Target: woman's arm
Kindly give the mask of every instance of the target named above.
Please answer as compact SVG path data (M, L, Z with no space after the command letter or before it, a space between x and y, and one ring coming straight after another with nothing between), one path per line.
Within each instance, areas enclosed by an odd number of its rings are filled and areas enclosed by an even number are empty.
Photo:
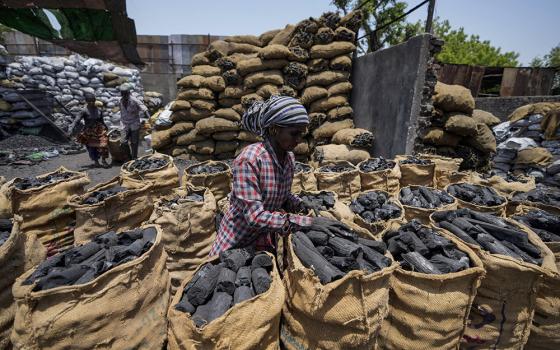
M285 213L268 211L263 208L261 190L258 182L257 171L253 164L246 161L242 161L233 168L233 190L232 195L241 201L245 206L243 214L248 225L258 230L264 230L277 231L282 229L291 223L300 226L307 226L311 225L311 218L297 215L289 215Z

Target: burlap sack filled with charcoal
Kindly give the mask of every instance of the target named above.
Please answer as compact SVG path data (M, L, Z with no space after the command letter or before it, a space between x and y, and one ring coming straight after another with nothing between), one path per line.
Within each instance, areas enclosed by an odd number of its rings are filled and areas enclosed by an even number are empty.
M298 193L302 191L317 191L317 181L314 174L314 168L307 164L296 162L295 170L291 189L292 193Z
M130 148L126 145L121 143L122 136L120 129L114 129L108 133L109 140L108 141L108 146L109 152L111 156L111 161L117 163L123 163L131 159ZM157 148L153 143L153 138L152 141L152 147Z
M397 265L385 256L386 246L381 242L372 240L372 236L366 230L353 226L353 231L343 230L344 238L338 233L329 238L326 233L298 232L289 236L287 240L287 267L284 273L284 283L287 291L286 300L283 310L283 322L281 332L282 345L287 349L375 349L376 340L382 321L389 312L388 305L389 280Z
M232 176L232 172L230 167L227 163L215 161L207 161L200 163L189 166L185 169L182 182L185 186L190 185L196 187L204 187L209 189L212 193L217 201L219 201L227 196L231 190Z
M446 112L463 112L469 115L471 114L475 106L475 102L469 89L459 85L450 85L439 82L437 82L435 89L435 93L433 97L433 105Z
M153 154L144 156L126 163L121 168L121 175L123 179L122 185L125 187L129 186L128 179L146 181L152 182L151 192L154 197L158 197L166 195L175 188L179 186L179 173L178 169L175 165L172 157L165 154L155 153ZM136 181L129 181L133 185Z
M171 280L171 291L173 295L184 279L188 279L199 265L206 260L216 236L215 219L217 207L215 198L209 189L189 187L185 189L175 189L173 193L157 202L149 221L160 226L163 233L163 243L168 256L167 261L167 267L169 271Z
M435 165L435 188L442 189L451 183L457 182L457 178L468 178L470 174L464 173L460 173L459 168L462 162L462 158L452 158L434 154L420 154L417 156L421 159L426 159L432 161Z
M389 299L391 311L382 324L379 340L380 349L458 349L473 300L484 273L483 263L470 248L459 240L440 231L435 231L426 226L421 225L416 221L403 225L395 224L383 233L383 240L387 243L392 254L401 264L395 271L391 279L391 286Z
M463 338L463 347L470 349L522 349L528 339L536 305L537 291L541 288L543 271L554 269L553 254L535 233L514 221L485 213L477 212L467 209L460 209L452 212L440 212L432 214L431 221L434 227L438 226L459 238L472 249L483 262L486 274L476 294Z
M317 168L314 173L317 183L318 190L334 191L342 202L349 202L354 194L359 193L361 186L359 173L357 167L346 161L334 161Z
M431 214L437 211L452 210L457 209L458 205L457 199L449 195L446 191L437 189L432 187L418 186L408 186L400 189L400 192L398 198L404 209L406 221L409 221L415 218L423 224L429 224L429 218Z
M327 144L328 145L317 146L312 156L313 160L319 164L328 163L335 161L344 161L349 162L356 165L365 160L371 157L370 153L367 151L362 149L358 149L347 145L343 145Z
M458 183L446 186L445 191L453 197L457 199L457 204L458 208L467 208L482 212L495 214L499 216L506 216L507 200L504 196L498 194L493 188L485 186L465 183Z
M166 267L166 256L163 245L161 229L153 224L141 228L140 237L136 240L134 231L129 237L130 245L123 250L115 248L123 245L128 236L103 234L98 240L92 241L88 247L98 251L88 258L78 246L68 255L57 255L20 277L14 285L13 292L16 302L16 315L11 339L15 348L28 349L91 349L98 348L125 349L134 348L161 349L165 342L167 329L166 313L169 301L169 276ZM87 260L96 260L100 256L100 271ZM123 263L116 262L124 254ZM41 270L48 274L42 276ZM46 268L51 265L60 267ZM106 260L109 255L111 261ZM55 271L62 268L62 272Z
M399 190L401 173L400 172L400 168L397 166L395 161L385 159L381 157L379 158L373 158L360 162L357 166L359 170L362 191L373 190L378 190L385 191L394 196Z
M374 138L373 133L367 130L363 129L356 128L354 129L344 129L337 132L333 135L332 142L336 144L340 144L369 149L373 147Z
M12 207L10 193L12 188L13 180L9 181L0 183L0 219L11 218L13 214L12 211Z
M511 198L514 193L519 192L527 192L535 188L536 188L535 179L534 177L526 176L518 176L513 179L508 179L498 175L487 177L482 176L477 173L473 173L470 181L472 184L476 184L491 187L497 191L501 195L507 198Z
M344 203L340 201L336 193L329 191L303 191L298 193L298 196L303 200L304 214L310 216L320 216L335 219L346 223L354 221L354 215L348 206Z
M0 219L0 274L3 278L0 278L0 349L5 350L11 348L10 343L10 336L15 314L15 304L12 292L12 286L18 277L31 268L44 260L46 256L46 250L37 239L34 234L25 234L20 231L21 217L16 216L12 219Z
M512 214L516 212L516 207L522 205L537 208L544 210L555 215L560 215L560 189L553 187L545 186L541 184L537 184L535 189L525 192L515 192L509 201L508 199L508 206L507 210L508 214Z
M436 164L431 160L423 159L413 156L403 156L399 155L395 157L395 161L397 161L401 174L400 181L400 186L403 187L413 185L432 187L434 187L435 179L435 172Z
M219 262L217 257L207 261L212 265L203 276L194 281L189 278L185 279L172 301L168 313L169 324L168 333L168 346L169 350L190 349L214 349L218 348L257 350L263 349L270 350L279 348L279 335L281 312L285 297L285 293L274 256L268 253L261 253L272 263L265 269L254 262L248 263L256 265L239 267L234 264L226 264L226 271L233 275L230 279L226 278L227 273L222 273L221 268L215 265ZM195 312L189 298L200 301L200 293L195 294L194 289L200 292L206 292L210 301L197 306ZM200 266L194 276L207 265ZM257 271L264 272L261 276Z
M116 177L111 180L97 185L89 189L82 195L77 195L70 198L67 202L76 214L76 225L74 231L74 244L82 244L91 240L94 236L111 230L119 232L137 227L149 219L153 209L153 202L151 196L152 183L131 179L127 179L127 186L123 186L123 177Z
M404 221L405 208L387 192L379 190L371 190L362 192L353 199L349 207L354 214L353 222L366 229L373 234L376 235L385 230L391 223Z
M16 178L13 183L14 187L11 192L11 200L13 213L21 216L23 221L20 229L25 233L35 233L42 244L49 250L49 255L66 249L73 245L74 239L71 228L75 219L73 209L68 205L67 201L71 196L84 193L84 188L90 181L86 173L70 171L62 167L55 171L32 178Z

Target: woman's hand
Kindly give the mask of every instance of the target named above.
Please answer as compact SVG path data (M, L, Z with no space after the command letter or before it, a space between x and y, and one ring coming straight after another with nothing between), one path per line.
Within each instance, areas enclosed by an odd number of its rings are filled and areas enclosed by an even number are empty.
M317 231L326 233L330 236L337 236L353 240L357 237L350 227L343 223L337 220L332 219L323 217L314 217L311 226L309 227L310 231Z

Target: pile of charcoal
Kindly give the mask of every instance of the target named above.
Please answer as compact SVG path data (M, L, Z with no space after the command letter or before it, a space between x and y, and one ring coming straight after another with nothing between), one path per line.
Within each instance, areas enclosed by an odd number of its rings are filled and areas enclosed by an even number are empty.
M467 209L460 209L453 211L443 211L432 214L432 218L436 222L438 226L450 232L465 242L474 245L478 246L492 254L499 254L509 256L518 260L538 265L542 264L542 259L540 251L536 246L529 242L527 233L517 228L503 219L486 213L482 213Z
M466 202L482 206L498 206L503 204L506 202L505 198L501 196L492 188L484 186L464 183L459 184L452 184L447 189L448 193L457 198Z
M414 187L405 187L400 190L399 199L402 204L409 206L427 209L435 209L453 203L454 199L447 192L440 190L423 186L416 186Z
M312 167L304 163L298 162L296 162L295 165L295 169L294 173L297 174L302 172L304 173L308 173L312 171Z
M311 193L303 192L299 195L302 200L303 206L307 211L312 210L315 212L324 211L328 210L334 207L336 201L334 193L330 192L322 191L318 193Z
M394 167L396 163L392 160L388 160L382 157L378 157L380 158L371 158L366 161L361 163L359 169L363 172L372 172L385 170L394 168Z
M517 202L530 201L528 202L540 203L556 207L560 207L560 189L552 187L548 187L540 184L537 184L536 188L530 191L526 192L522 192L518 193L513 196L512 201Z
M104 190L94 191L89 194L82 200L81 204L90 205L97 204L104 201L108 198L113 196L119 193L124 192L128 190L128 188L121 186L114 186Z
M391 260L385 256L386 246L383 242L361 238L347 226L341 223L337 228L330 227L320 231L316 230L297 231L292 237L292 242L295 253L305 267L312 269L323 285L332 282L341 278L347 273L354 270L362 270L369 274L387 267L391 265Z
M456 245L448 239L440 235L430 228L422 225L416 219L403 225L396 231L389 231L383 237L383 241L387 244L388 249L396 260L400 262L402 269L429 274L441 274L457 272L462 270L467 269L471 266L470 259L466 253L458 249Z
M191 167L189 170L189 174L191 175L210 174L219 173L223 172L227 170L227 168L226 164L220 163L216 163L212 164L202 164L195 166Z
M545 242L560 242L560 217L557 216L540 209L533 209L524 214L515 215L511 217L513 219L526 225L534 232Z
M247 249L232 249L220 252L220 263L216 264L208 263L202 266L185 287L180 302L175 305L175 309L192 315L192 319L196 326L200 327L211 322L222 315L233 306L237 304L267 291L270 287L272 280L270 273L273 267L273 262L271 257L265 253L256 253Z
M349 208L356 214L357 214L368 223L372 223L381 221L385 221L400 217L402 213L401 208L389 200L389 198L387 194L381 191L372 191L362 194L352 201Z
M33 291L46 290L62 286L85 284L117 266L136 259L149 250L154 243L157 235L156 229L152 227L137 229L117 234L113 230L97 236L92 241L80 246L72 248L63 253L51 257L39 265L31 275L22 284L29 285L34 284Z
M188 202L203 202L205 198L201 195L196 193L192 193L185 196L177 196L173 198L169 199L163 199L161 203L162 206L168 208L172 210L174 210L178 209L181 204Z
M0 219L0 246L1 246L9 239L11 232L13 224L11 219Z
M319 168L319 172L325 172L341 173L355 170L354 166L350 164L341 163L339 164L333 164L325 165Z
M20 190L25 190L33 188L37 188L42 186L56 183L60 181L66 180L73 177L76 173L68 172L57 172L47 176L39 178L35 177L28 177L17 179L14 183L14 187Z
M158 169L163 167L167 165L169 161L165 158L145 157L144 158L140 158L130 162L127 167L127 171L145 171Z
M408 156L408 157L404 159L399 161L399 163L404 165L406 164L425 165L429 165L433 163L431 161L426 159L422 159L412 156Z

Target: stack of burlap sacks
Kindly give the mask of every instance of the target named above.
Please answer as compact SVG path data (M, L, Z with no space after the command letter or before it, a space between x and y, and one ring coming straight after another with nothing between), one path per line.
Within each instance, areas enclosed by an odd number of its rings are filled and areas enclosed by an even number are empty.
M232 159L247 145L261 140L258 136L241 129L240 122L242 114L253 102L267 99L272 95L284 95L298 98L308 110L311 121L309 133L293 152L300 158L307 159L317 145L339 144L323 150L317 156L322 159L329 157L328 153L336 150L338 154L345 155L353 146L370 147L374 137L370 132L353 128L352 109L348 103L352 86L349 80L356 37L355 31L359 28L361 13L354 12L341 19L338 14L326 13L318 19L309 18L296 25L288 25L284 29L270 31L258 36L235 36L211 43L207 50L192 57L192 73L178 81L179 92L171 107L173 124L164 130L155 130L152 135L152 145L155 150L175 156L184 155L197 160L220 159ZM368 157L368 152L362 152L362 160Z
M439 82L435 86L435 93L433 97L433 102L435 109L431 122L431 127L426 130L422 138L423 142L430 146L429 150L434 153L456 158L462 158L463 162L461 166L462 169L483 169L488 168L491 155L496 152L496 141L490 127L499 123L499 119L487 112L475 109L475 101L469 89L458 85L449 85Z

